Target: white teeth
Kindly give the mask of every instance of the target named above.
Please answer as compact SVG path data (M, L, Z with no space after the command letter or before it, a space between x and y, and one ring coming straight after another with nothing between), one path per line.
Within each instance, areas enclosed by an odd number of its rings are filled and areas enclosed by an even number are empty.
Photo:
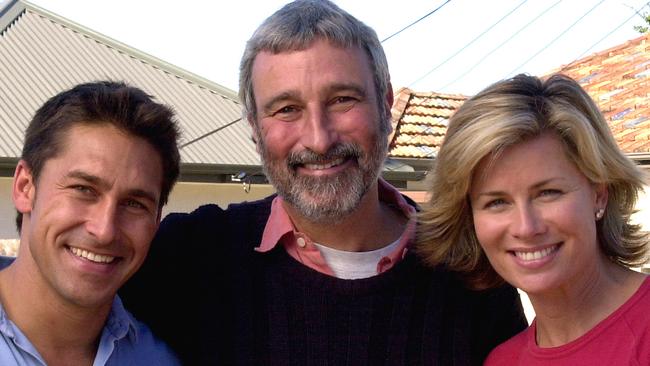
M541 250L530 252L522 252L516 251L514 252L517 257L525 261L539 260L540 259L547 256L551 253L555 251L557 248L557 246L553 246Z
M326 169L340 164L345 160L342 158L340 158L325 164L304 164L305 168L313 170L319 170Z
M116 257L103 255L91 252L78 248L70 247L70 251L75 255L79 257L84 258L93 262L100 263L111 263Z

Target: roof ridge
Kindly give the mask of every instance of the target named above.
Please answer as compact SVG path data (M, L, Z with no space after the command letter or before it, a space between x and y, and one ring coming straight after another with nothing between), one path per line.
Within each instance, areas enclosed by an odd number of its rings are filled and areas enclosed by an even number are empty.
M575 60L551 70L547 75L564 72L566 70L576 66L582 63L585 63L595 58L603 56L607 56L609 53L629 48L634 44L641 44L646 41L650 38L650 31L636 38L630 39L624 42L610 47L606 49L595 52Z
M32 11L41 15L72 30L85 35L109 47L111 47L137 58L144 62L160 68L199 86L213 91L239 104L239 99L236 92L228 88L168 62L109 37L73 21L49 11L36 5L24 0L13 0L17 3L22 4L25 10ZM2 24L2 18L0 18L0 27Z
M11 0L3 6L0 7L0 36L16 21L25 10L25 6L18 0Z

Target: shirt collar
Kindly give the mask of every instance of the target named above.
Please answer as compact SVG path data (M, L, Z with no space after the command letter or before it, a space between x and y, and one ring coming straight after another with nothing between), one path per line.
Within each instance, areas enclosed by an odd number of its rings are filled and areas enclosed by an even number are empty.
M295 227L283 205L283 200L279 195L272 200L271 212L265 227L260 245L255 250L259 252L268 252L275 248L281 241L284 236L290 233L295 233ZM414 207L410 205L398 190L383 179L384 178L378 178L378 193L380 201L393 205L399 208L406 218L413 218L416 211ZM411 238L415 228L415 220L410 220L406 230L406 236ZM390 258L394 260L398 258Z
M120 339L129 336L131 341L135 344L137 341L137 327L136 322L132 315L125 309L120 298L116 295L114 298L112 306L104 328L108 330L116 339Z

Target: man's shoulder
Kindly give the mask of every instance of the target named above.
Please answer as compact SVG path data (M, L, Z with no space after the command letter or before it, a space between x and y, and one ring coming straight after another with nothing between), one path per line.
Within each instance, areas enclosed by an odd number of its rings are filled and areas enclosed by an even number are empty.
M276 193L266 197L258 200L252 201L246 201L238 203L233 203L227 206L226 212L232 214L240 212L259 212L261 213L270 212L271 207L273 200L277 197Z
M267 197L253 201L245 201L237 203L230 203L225 210L220 206L216 204L208 204L202 205L189 213L174 212L169 214L165 217L165 221L199 220L204 219L212 219L224 216L242 213L261 212L269 211L273 200L277 196L274 194Z
M114 301L111 313L105 326L114 335L124 334L116 340L102 337L99 347L98 354L104 352L114 353L111 360L117 363L131 363L151 365L180 365L178 358L170 348L162 341L154 336L149 327L135 318L130 312L123 307L121 300L118 295ZM120 348L119 352L112 351L114 346ZM126 327L127 329L120 331L120 327ZM108 344L109 341L114 344Z
M1 270L9 266L15 259L15 257L1 256L0 257L0 270Z

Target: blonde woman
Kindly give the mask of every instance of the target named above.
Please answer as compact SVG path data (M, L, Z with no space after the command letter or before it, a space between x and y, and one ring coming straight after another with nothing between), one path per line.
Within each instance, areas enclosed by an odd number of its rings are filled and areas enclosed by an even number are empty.
M468 283L475 288L495 287L504 280L528 293L537 317L528 329L496 348L485 362L490 365L650 365L650 282L645 275L629 269L643 262L647 239L630 220L643 180L642 173L621 153L601 113L586 92L572 79L557 74L544 81L532 76L520 75L514 78L496 83L468 100L453 116L433 170L432 199L421 217L419 250L432 265L444 264L464 274Z

